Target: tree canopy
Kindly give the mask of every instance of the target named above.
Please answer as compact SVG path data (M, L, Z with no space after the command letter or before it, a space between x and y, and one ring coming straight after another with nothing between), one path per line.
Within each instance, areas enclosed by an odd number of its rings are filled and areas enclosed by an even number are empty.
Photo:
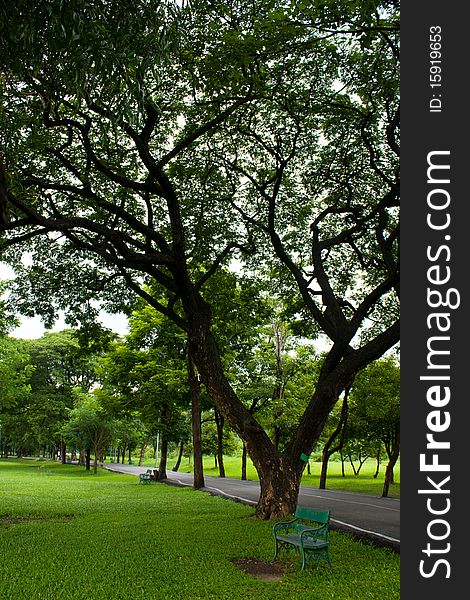
M295 506L303 463L300 456L311 451L339 395L359 370L399 342L398 204L399 200L398 5L395 1L343 2L227 1L195 0L187 6L156 0L134 3L112 1L75 4L56 0L38 8L26 0L14 5L0 36L1 102L0 225L2 255L18 272L11 297L21 311L40 313L50 323L59 308L67 309L71 322L94 320L97 298L110 310L124 310L136 294L175 323L187 335L190 354L214 403L245 443L262 481L258 515L268 517L288 513ZM282 453L276 450L263 428L239 399L229 382L218 348L213 306L203 293L212 277L235 257L251 271L268 273L274 287L291 298L291 311L331 340L331 346L302 418Z

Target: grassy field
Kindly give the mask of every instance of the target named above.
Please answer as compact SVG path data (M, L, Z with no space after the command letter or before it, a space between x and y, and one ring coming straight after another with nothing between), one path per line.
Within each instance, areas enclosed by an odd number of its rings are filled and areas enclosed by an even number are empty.
M212 599L216 600L279 599L391 600L399 598L399 556L388 549L377 549L337 532L331 534L332 569L322 563L301 573L297 559L283 560L287 570L281 581L267 583L243 572L231 561L242 558L255 558L270 562L273 553L272 523L257 521L252 508L188 489L182 489L160 484L140 486L136 477L110 473L101 469L95 477L82 467L45 462L0 460L0 599L6 600L97 600Z
M374 475L376 468L376 461L371 459L364 464L358 475L354 475L350 462L345 463L345 477L342 476L340 461L330 461L328 470L327 488L368 493L381 497L386 464L381 465L378 477L374 479ZM241 478L241 457L228 456L224 458L226 477ZM317 462L311 462L311 475L307 475L306 469L302 481L302 485L318 487L321 463ZM400 471L398 463L394 470L395 482L389 487L389 497L400 497ZM219 472L214 465L214 458L205 456L204 461L204 471L206 475L218 476ZM251 480L257 480L257 473L252 463L248 460L247 469L247 478ZM192 466L186 458L181 462L180 472L192 472ZM144 461L145 466L155 466L155 460L150 458ZM176 459L172 456L168 462L168 469L173 468Z

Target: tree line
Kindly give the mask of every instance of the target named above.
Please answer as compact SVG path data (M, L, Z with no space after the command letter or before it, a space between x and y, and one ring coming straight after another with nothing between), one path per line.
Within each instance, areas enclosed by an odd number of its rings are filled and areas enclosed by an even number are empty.
M92 344L88 335L76 329L51 332L36 340L20 340L6 336L0 338L0 452L4 456L43 456L66 463L67 457L95 470L107 457L115 462L131 461L131 452L141 465L148 448L159 457L158 480L166 480L168 468L177 471L184 455L190 458L194 455L191 409L192 401L184 335L175 343L178 332L169 320L143 303L131 316L129 334L122 338L105 329L94 330ZM224 356L229 366L232 383L245 404L262 422L278 450L282 451L308 400L312 377L318 377L324 357L296 336L288 325L280 320L270 322L268 310L263 323L258 311L256 320L244 321L242 329L250 328L241 345L233 331ZM351 463L357 475L365 460L372 457L377 460L377 470L385 454L388 460L383 494L387 496L399 450L399 365L390 357L373 363L357 377L353 387L339 400L313 454L322 461L320 487L325 488L328 461L335 452ZM225 477L224 455L241 454L242 479L246 479L247 448L230 428L202 386L200 390L200 456L213 455L220 476ZM168 465L169 449L178 450L176 464Z

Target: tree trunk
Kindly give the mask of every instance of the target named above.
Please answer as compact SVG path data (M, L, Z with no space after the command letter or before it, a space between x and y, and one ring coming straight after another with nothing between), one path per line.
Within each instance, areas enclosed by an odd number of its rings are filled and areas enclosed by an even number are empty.
M287 463L285 459L276 456L269 467L261 471L260 476L260 498L257 507L256 512L259 517L263 519L270 519L294 514L297 506L301 475L301 471L295 469Z
M274 336L275 356L276 360L275 377L275 384L272 395L273 404L276 408L273 415L274 421L273 442L276 450L279 450L281 431L281 427L277 424L277 420L281 418L284 411L281 405L281 401L283 394L283 380L282 354L285 344L284 333L278 323L274 322L272 325Z
M400 430L398 422L397 424L394 439L394 443L392 447L388 463L386 469L383 488L382 497L387 497L388 495L390 484L393 483L393 470L396 463L398 459L400 451Z
M162 432L161 441L160 458L158 470L158 476L157 481L163 481L167 479L167 468L168 446L168 435L165 430Z
M60 446L61 462L62 464L66 464L66 444L64 439L61 439L60 442Z
M247 451L245 443L243 443L242 457L241 472L241 480L246 480L247 478Z
M223 452L223 436L224 418L219 411L215 407L214 412L217 431L217 458L219 470L219 477L223 478L225 475L224 461Z
M322 457L322 465L319 484L319 489L326 489L327 472L329 459L335 452L339 451L343 448L348 412L348 403L349 387L345 392L339 421L337 426L326 443L323 450ZM341 435L337 446L331 448L334 441L341 432Z
M205 487L202 451L201 411L201 404L200 397L201 393L199 376L196 372L194 362L188 349L187 363L188 379L191 398L191 416L192 432L193 450L194 466L193 470L194 476L193 485L194 489L200 489Z
M180 444L179 449L177 460L172 470L173 472L177 472L179 469L183 455L184 449L184 440L181 440Z
M378 476L380 468L380 463L381 449L381 445L379 442L376 458L376 470L373 476L373 477L375 480Z
M357 471L355 466L354 461L351 454L348 454L348 458L354 474L355 476L358 475L358 471Z
M388 496L390 484L393 483L393 470L396 463L398 459L399 453L398 447L394 453L393 453L391 458L388 463L386 469L383 488L382 497L386 497Z
M138 466L142 466L142 464L145 454L148 444L150 440L150 435L148 435L143 442L141 448L139 456L139 459Z
M360 454L358 458L359 462L359 466L357 469L357 473L355 474L359 475L360 471L367 460L368 460L369 456L367 455L363 458L362 459Z
M167 479L167 468L168 446L168 434L169 408L165 402L162 407L161 418L162 426L160 452L160 459L159 463L157 481L163 481Z
M86 449L85 454L85 466L87 471L91 470L90 469L90 464L91 460L90 449Z

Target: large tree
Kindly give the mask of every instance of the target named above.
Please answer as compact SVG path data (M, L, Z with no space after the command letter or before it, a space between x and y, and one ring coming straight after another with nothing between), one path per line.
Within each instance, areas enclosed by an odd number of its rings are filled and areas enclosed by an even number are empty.
M52 320L56 309L65 306L75 318L89 319L97 309L90 298L101 298L111 310L122 308L134 293L172 320L187 336L191 359L218 410L244 442L260 476L261 491L257 514L265 519L294 512L305 456L311 452L339 395L361 369L398 342L398 63L396 2L313 2L193 0L190 10L155 0L84 3L78 10L73 2L56 1L39 5L27 0L8 8L8 25L0 33L1 102L0 227L4 256L19 272L16 295L23 310L35 310ZM279 290L285 288L300 316L329 338L331 345L306 410L281 453L263 428L237 396L225 372L212 323L213 310L203 293L208 280L235 254L253 258L249 268L269 268Z

